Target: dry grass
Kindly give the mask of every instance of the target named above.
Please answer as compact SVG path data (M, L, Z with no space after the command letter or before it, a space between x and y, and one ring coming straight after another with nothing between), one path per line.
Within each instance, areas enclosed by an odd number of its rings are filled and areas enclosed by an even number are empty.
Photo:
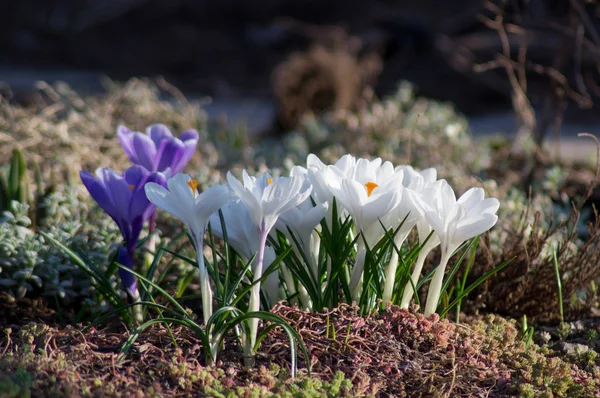
M175 135L190 128L198 129L203 145L199 146L200 156L194 156L189 166L197 169L201 165L214 165L217 161L216 151L206 136L206 116L198 104L188 102L176 89L164 81L151 82L146 80L133 79L122 85L109 82L107 87L108 91L104 96L82 97L65 84L49 85L43 82L38 84L38 92L29 106L19 106L9 103L0 97L0 164L7 164L13 148L17 147L22 149L29 164L37 163L47 179L53 173L65 173L70 179L81 169L93 170L98 167L119 167L128 163L116 136L117 125L121 124L138 131L144 131L147 126L154 123L165 123Z

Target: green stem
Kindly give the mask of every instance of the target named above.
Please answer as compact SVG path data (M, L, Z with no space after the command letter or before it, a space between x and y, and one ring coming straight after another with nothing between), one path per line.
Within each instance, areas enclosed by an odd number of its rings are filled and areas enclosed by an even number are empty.
M440 263L434 274L433 278L430 283L427 298L424 314L426 317L436 312L443 285L443 280L447 264L451 255L452 254L447 253L450 251L444 251Z
M396 272L399 262L399 255L396 247L399 251L401 247L408 234L401 231L394 236L394 243L395 247L392 249L392 255L389 263L385 270L385 278L383 296L383 303L391 302L395 283Z
M403 295L400 305L401 308L408 308L411 301L414 295L413 285L416 286L419 278L426 258L429 254L434 247L432 247L420 251L412 273L411 278L412 284L410 281L406 284Z

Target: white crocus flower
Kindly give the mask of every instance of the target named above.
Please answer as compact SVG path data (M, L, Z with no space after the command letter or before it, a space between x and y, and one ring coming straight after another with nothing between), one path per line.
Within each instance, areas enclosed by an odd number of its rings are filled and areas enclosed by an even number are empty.
M259 244L259 230L250 216L248 211L243 202L238 198L233 198L226 203L221 209L227 234L227 242L237 253L243 260L247 262L257 253ZM278 272L273 272L268 275L263 288L265 292L270 306L273 306L279 300L279 281ZM215 211L210 218L210 222L213 233L224 240L224 233L219 213ZM268 268L276 258L275 250L271 247L266 247L264 257L264 267ZM252 267L254 273L257 261L255 256Z
M297 207L289 210L281 215L276 225L277 229L283 232L292 246L294 251L299 259L303 259L302 253L308 262L308 268L314 281L319 279L318 260L320 243L320 239L316 229L327 213L328 206L327 202L313 206L312 202L309 198ZM302 308L308 309L312 308L312 303L305 288L300 285L299 296ZM291 273L284 265L282 269L287 284L291 294L296 293ZM307 180L304 184L310 184ZM299 246L294 243L297 242Z
M341 184L341 179L345 177L352 178L357 160L350 154L342 156L334 165L325 165L315 154L309 154L307 158L307 168L296 166L290 172L290 176L301 176L307 180L312 186L312 191L311 196L314 203L318 205L326 203L328 207L326 212L325 221L331 231L334 217L345 217L344 212L338 202L336 214L333 213L334 208L333 203L334 196L330 186L335 186L339 187ZM331 258L327 258L327 272L328 278L331 274Z
M311 192L311 187L303 187L303 178L294 176L273 178L267 173L257 178L249 176L244 169L243 174L243 184L238 181L229 171L227 175L229 186L245 205L252 219L259 231L259 243L256 258L256 266L254 270L254 284L251 291L248 312L258 311L260 307L260 280L262 276L265 253L266 241L269 234L280 215L297 206L308 198ZM254 346L256 342L258 323L258 318L249 318L250 338L244 343L244 352L247 358L252 358L254 354Z
M354 171L356 166L356 160L352 155L348 154L343 156L333 165L325 165L315 154L308 154L307 161L306 176L313 186L312 197L316 204L329 203L329 208L327 214L327 223L331 225L333 214L333 210L332 203L334 195L331 189L332 186L340 186L342 178L353 178ZM299 167L292 169L292 174L301 172ZM335 214L336 217L340 214Z
M363 237L359 242L357 260L353 269L350 281L350 286L355 300L359 299L361 291L360 281L363 273L365 255L366 249L365 244L372 248L385 232L380 223L380 219L392 211L401 202L403 171L396 172L390 162L381 163L381 159L378 158L372 161L365 159L359 159L356 164L352 179L343 177L339 187L331 183L330 187L336 199L353 219L357 233L362 233ZM332 169L328 169L329 175L333 173Z
M400 304L401 308L408 308L410 302L413 297L414 292L413 285L416 286L422 270L425 260L432 250L440 244L439 236L433 230L427 221L422 215L422 208L418 207L420 215L416 224L419 240L420 250L411 275L412 284L410 281L406 284L401 302ZM413 196L413 201L418 204L422 202L429 204L435 202L435 196L439 191L430 186L426 186L421 193L410 190L406 191L408 195Z
M441 244L441 259L440 264L436 270L430 285L424 313L428 316L436 311L443 283L444 272L449 259L457 248L467 240L476 236L488 230L496 224L498 218L496 214L499 207L499 201L494 198L484 199L484 190L480 188L473 188L465 192L457 201L453 190L445 180L439 180L432 185L434 200L429 204L422 200L421 204L425 218L439 237Z
M203 247L203 238L206 227L209 221L209 217L227 202L232 194L227 185L219 185L211 187L199 194L197 190L198 182L194 180L188 175L179 173L167 181L167 189L155 183L147 183L144 188L149 201L178 218L186 225L194 240L200 274L200 279L204 322L207 323L212 314L212 291L208 271L204 262Z
M400 204L381 220L385 226L394 230L398 229L394 237L394 244L396 248L400 249L402 245L417 222L423 221L423 217L420 212L414 196L408 193L421 193L425 187L435 181L437 174L435 169L431 168L418 172L409 165L402 165L395 168L396 172L402 171L404 173L402 182L405 189ZM384 290L382 299L385 302L391 301L394 289L396 272L399 262L399 256L397 251L393 250L389 263L385 271L386 278L385 279Z

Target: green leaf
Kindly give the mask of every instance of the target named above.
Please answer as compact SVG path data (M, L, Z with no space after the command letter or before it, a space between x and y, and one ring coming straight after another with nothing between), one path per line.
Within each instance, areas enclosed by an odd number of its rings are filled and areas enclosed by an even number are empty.
M439 313L440 317L444 316L467 295L473 290L492 276L503 269L513 261L516 257L516 256L499 265L493 269L483 275L474 282L462 292L443 310Z
M299 343L307 364L307 373L310 378L311 373L310 366L310 357L301 337L296 330L294 330L288 322L279 315L264 311L257 311L244 314L234 318L223 327L223 330L231 330L236 326L251 318L255 318L274 323L282 327L288 336L290 342L291 360L291 374L294 378L296 374L297 362L296 343ZM260 341L264 338L262 336L259 341L257 337L257 345L253 348L256 350Z
M26 165L22 152L17 147L13 150L9 173L8 184L8 190L10 198L18 201L21 203L28 203L28 192L29 188Z

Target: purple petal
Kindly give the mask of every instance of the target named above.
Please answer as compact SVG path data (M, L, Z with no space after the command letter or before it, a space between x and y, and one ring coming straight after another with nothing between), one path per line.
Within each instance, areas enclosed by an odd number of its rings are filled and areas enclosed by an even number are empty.
M92 197L105 212L112 216L118 213L112 201L112 197L102 182L101 182L92 174L88 171L84 170L80 172L80 177L84 185Z
M195 141L194 144L195 146L198 141L199 137L198 131L191 129L190 130L184 131L179 138L184 144L188 141Z
M80 176L84 184L94 199L98 204L117 224L125 240L129 240L131 236L131 228L128 214L129 210L129 202L131 198L131 191L128 184L120 174L109 168L101 168L96 170L95 176L86 171L80 172Z
M119 273L122 282L125 289L131 297L138 297L138 292L136 279L134 275L126 270L119 267ZM126 248L122 244L119 249L117 262L120 264L125 266L128 268L133 270L132 260Z
M167 177L164 173L156 172L151 174L143 185L142 185L140 190L146 198L148 200L144 188L145 184L149 182L153 182L162 186L165 187L167 186ZM156 206L148 201L150 204L146 209L143 215L144 222L155 212Z
M103 183L112 200L113 205L114 204L118 218L122 218L127 220L129 203L132 195L130 185L120 174L109 168L101 168L96 171L96 175Z
M134 148L133 143L133 132L129 129L123 125L119 125L117 131L119 140L121 145L123 149L130 161L135 162L137 158Z
M158 160L157 171L162 171L170 167L173 173L177 174L180 170L175 167L178 163L184 151L184 146L182 142L176 138L170 139L172 140L162 142L159 150L160 156Z
M132 166L124 172L124 177L131 188L131 197L128 206L128 220L131 227L131 239L136 241L143 225L147 218L143 216L152 214L148 210L153 207L145 195L144 186L151 174L147 169L137 165Z
M143 166L147 169L151 171L156 171L155 167L157 163L156 159L157 155L157 149L154 142L147 135L139 133L134 133L133 140L133 145L136 157L136 159L131 161L137 164Z
M173 164L172 168L178 172L184 169L186 165L195 152L197 144L197 139L190 139L186 140L182 140L184 147L180 154L180 158L175 162ZM197 132L196 135L197 138Z
M164 140L169 140L173 139L173 136L169 129L163 124L153 124L146 129L146 133L149 138L154 142L156 147L159 147L160 142Z
M164 151L169 142L173 141L174 139L169 129L165 126L161 124L155 124L147 128L146 133L155 144L156 151L153 162L155 166L151 171L162 171L167 168L171 166L170 159L165 159L165 155Z

